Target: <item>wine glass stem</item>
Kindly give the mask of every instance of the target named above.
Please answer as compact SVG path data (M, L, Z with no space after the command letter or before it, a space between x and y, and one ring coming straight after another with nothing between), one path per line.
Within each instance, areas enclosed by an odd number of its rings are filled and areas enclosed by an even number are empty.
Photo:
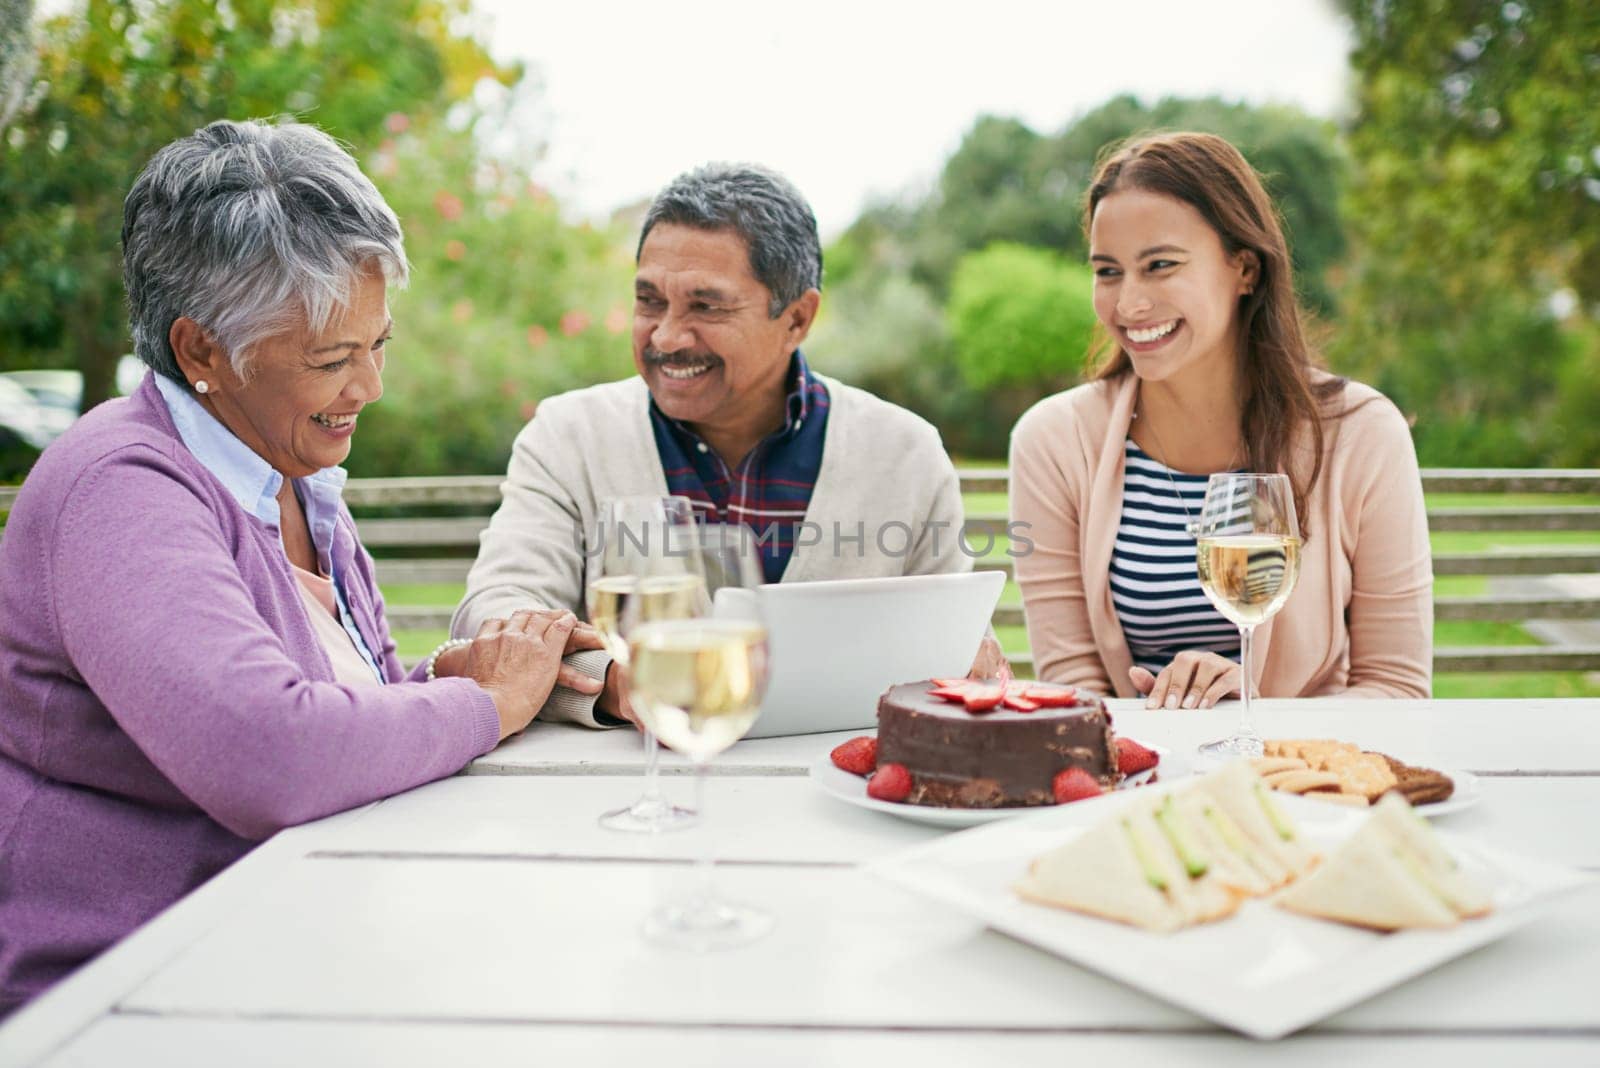
M659 746L655 735L645 728L642 732L646 755L646 761L642 794L642 802L655 803L662 800L659 782Z
M1253 738L1257 736L1253 721L1251 695L1253 675L1252 670L1252 661L1254 625L1241 625L1240 663L1241 667L1241 709L1239 725L1235 733L1235 737Z
M707 761L697 760L695 764L695 810L700 819L701 841L695 862L693 899L697 905L706 905L714 900L713 886L714 845L705 816L705 797L707 773Z

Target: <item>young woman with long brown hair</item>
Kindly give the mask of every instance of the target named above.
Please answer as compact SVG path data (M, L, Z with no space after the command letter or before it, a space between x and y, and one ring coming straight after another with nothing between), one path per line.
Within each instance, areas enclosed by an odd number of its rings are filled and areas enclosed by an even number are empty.
M1289 252L1277 215L1256 173L1232 144L1209 134L1175 133L1132 139L1105 156L1088 194L1085 213L1099 326L1087 384L1040 401L1016 424L1011 443L1011 518L1027 524L1032 548L1016 560L1037 676L1128 696L1147 694L1150 707L1206 707L1240 690L1239 633L1206 600L1198 584L1191 522L1198 517L1208 474L1226 471L1283 472L1289 476L1304 540L1299 584L1278 616L1255 631L1252 692L1267 696L1428 696L1431 676L1431 560L1419 472L1406 420L1380 393L1322 370L1309 347L1295 301Z

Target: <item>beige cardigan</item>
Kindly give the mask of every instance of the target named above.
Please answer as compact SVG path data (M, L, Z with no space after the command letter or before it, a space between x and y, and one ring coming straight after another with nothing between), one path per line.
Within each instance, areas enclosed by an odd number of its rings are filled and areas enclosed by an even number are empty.
M667 486L649 416L647 387L638 376L546 398L515 441L499 508L481 537L479 553L452 622L453 636L472 636L483 622L529 607L566 608L586 619L585 592L595 561L580 550L579 534L595 529L599 503L611 497L666 494ZM795 548L781 578L782 583L971 571L973 563L956 538L964 520L958 477L935 428L917 415L866 392L820 375L830 395L821 466L804 519L813 529ZM597 727L592 699L558 686L539 716L544 720L570 720ZM570 655L567 662L594 677L602 677L610 660L601 652Z
M1350 382L1343 397L1350 414L1329 424L1323 471L1308 501L1310 524L1297 587L1279 615L1257 629L1252 663L1257 693L1270 698L1341 694L1369 697L1428 697L1431 683L1432 579L1430 547L1419 471L1407 423L1394 405L1367 386ZM1026 412L1013 431L1010 458L1011 519L1029 524L1033 551L1015 560L1037 677L1135 697L1128 674L1132 660L1110 592L1109 566L1121 514L1124 446L1137 394L1137 378L1130 374L1114 381L1089 383L1045 399Z

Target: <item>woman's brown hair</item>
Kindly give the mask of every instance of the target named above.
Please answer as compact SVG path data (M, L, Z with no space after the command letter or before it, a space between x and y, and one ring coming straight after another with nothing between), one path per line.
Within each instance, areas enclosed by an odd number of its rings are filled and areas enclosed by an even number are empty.
M1319 366L1307 340L1294 294L1290 256L1280 221L1258 175L1237 149L1220 137L1204 133L1180 132L1136 137L1111 147L1103 157L1087 195L1083 224L1086 235L1100 201L1118 190L1135 189L1172 197L1195 208L1217 234L1228 256L1251 251L1259 262L1259 275L1250 293L1240 297L1239 366L1244 389L1240 428L1251 471L1286 471L1293 487L1295 507L1306 537L1307 500L1320 475L1325 451L1323 432L1330 403L1342 393L1347 380L1337 377L1313 383L1312 372ZM1103 327L1098 327L1089 355L1088 373L1095 379L1118 378L1133 371L1130 356ZM1294 448L1303 433L1312 449L1310 467L1294 462Z

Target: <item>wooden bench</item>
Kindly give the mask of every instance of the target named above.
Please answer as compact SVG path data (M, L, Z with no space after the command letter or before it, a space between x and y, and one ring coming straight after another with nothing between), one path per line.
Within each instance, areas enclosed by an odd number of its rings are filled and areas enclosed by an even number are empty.
M358 479L348 482L344 497L355 515L363 542L375 556L382 585L463 584L490 513L499 503L500 476ZM1526 508L1448 507L1428 511L1432 532L1596 532L1596 545L1435 554L1436 576L1490 576L1528 579L1600 574L1600 507L1589 505L1550 505ZM1600 597L1587 593L1510 590L1478 596L1444 596L1435 598L1435 617L1442 621L1600 621ZM1434 671L1438 672L1600 671L1600 640L1524 646L1436 648ZM1600 470L1502 470L1424 469L1424 489L1430 493L1485 494L1600 494ZM448 626L453 605L390 607L390 621L395 630L441 630ZM964 493L1006 493L1009 480L1005 468L968 468L960 473ZM1004 532L1005 515L979 511L968 517L973 534ZM1021 606L1001 605L993 616L996 626L1023 625ZM16 488L0 486L0 515L9 510ZM980 562L979 567L1010 572L1009 560L994 558ZM1030 666L1026 655L1013 658L1020 670Z

